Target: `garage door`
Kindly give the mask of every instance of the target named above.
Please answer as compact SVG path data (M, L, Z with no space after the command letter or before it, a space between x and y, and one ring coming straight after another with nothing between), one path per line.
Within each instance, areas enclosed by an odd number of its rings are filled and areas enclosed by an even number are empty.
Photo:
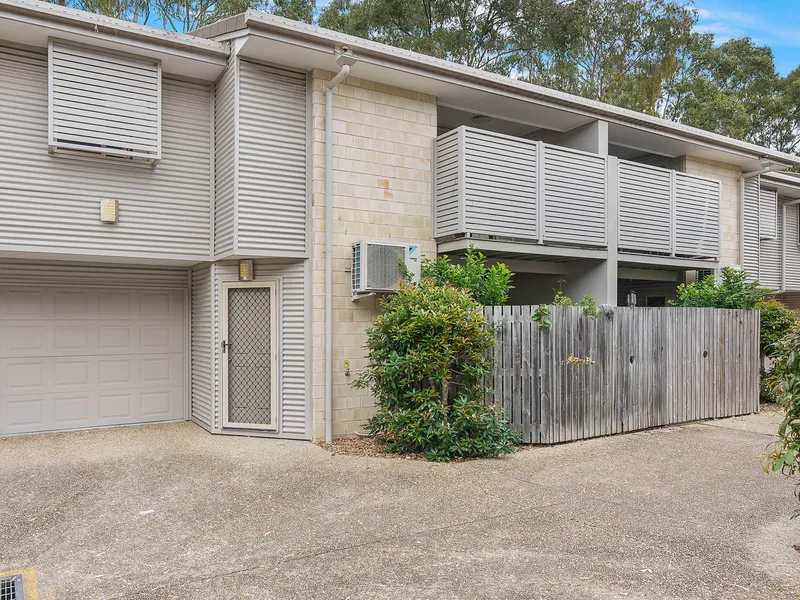
M180 290L158 290L22 287L0 286L0 435L182 419L184 415L184 292Z

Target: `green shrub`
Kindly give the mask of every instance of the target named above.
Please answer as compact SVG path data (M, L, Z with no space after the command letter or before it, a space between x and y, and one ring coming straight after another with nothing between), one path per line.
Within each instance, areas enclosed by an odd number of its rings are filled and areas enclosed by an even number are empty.
M786 476L795 476L800 469L800 326L795 326L774 345L774 355L775 364L772 375L773 391L777 400L787 413L779 428L778 433L779 440L772 445L768 460L768 470L783 472ZM800 486L795 493L800 501ZM800 516L800 506L794 516Z
M385 439L390 453L423 452L428 460L441 461L459 457L499 456L513 452L521 436L512 430L502 409L484 405L486 390L481 384L492 367L486 351L495 344L494 335L488 329L480 306L467 290L448 285L438 285L433 279L424 278L417 284L403 282L395 293L382 302L382 312L367 331L368 367L353 383L356 387L369 389L377 399L378 411L368 424L368 431Z
M553 301L548 305L539 305L534 309L531 320L537 323L539 327L549 330L552 328L552 323L549 318L551 314L549 306L572 306L582 308L582 313L591 319L595 319L602 314L602 310L598 308L595 299L588 295L584 295L580 301L575 302L569 297L564 294L561 287L567 281L563 280L559 280L559 288L553 288L555 293Z
M761 287L759 280L748 280L749 276L746 272L728 267L724 267L718 278L712 275L687 285L682 283L676 290L677 300L670 300L670 305L680 307L698 307L740 309L755 309L760 302L770 291Z
M421 277L433 279L438 285L449 285L467 290L478 303L489 306L494 305L501 305L507 302L513 274L504 264L500 263L487 268L485 264L487 258L470 244L466 252L464 264L452 264L448 255L438 256L435 260L424 260L421 269Z
M760 313L761 324L760 325L760 340L762 353L766 356L773 356L776 350L775 344L783 338L798 323L796 313L778 300L775 299L761 300L756 306Z

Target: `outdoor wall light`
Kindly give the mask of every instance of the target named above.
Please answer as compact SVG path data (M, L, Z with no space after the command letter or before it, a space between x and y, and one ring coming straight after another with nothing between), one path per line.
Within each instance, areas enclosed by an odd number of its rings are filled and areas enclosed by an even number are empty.
M240 259L238 265L238 280L242 282L246 282L253 281L254 277L254 263L253 259Z

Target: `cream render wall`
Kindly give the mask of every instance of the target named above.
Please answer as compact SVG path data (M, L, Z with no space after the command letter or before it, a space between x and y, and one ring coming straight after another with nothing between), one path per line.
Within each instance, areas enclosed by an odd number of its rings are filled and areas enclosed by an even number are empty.
M376 299L368 298L355 302L351 301L350 274L352 243L361 240L410 242L422 245L423 256L435 256L435 243L432 237L432 146L436 133L436 99L431 96L350 77L339 85L333 97L333 283L334 321L333 380L334 436L356 433L374 412L374 400L369 394L351 387L352 378L366 365L363 347L366 340L364 332L376 314ZM313 89L313 249L312 253L313 337L313 434L316 439L324 436L325 356L324 322L325 294L324 221L324 133L324 88L333 73L316 70L312 73ZM351 377L345 377L344 360L351 360Z
M740 264L740 249L739 245L740 233L740 213L739 176L741 172L739 167L732 165L691 156L686 156L685 169L687 173L721 181L722 185L722 216L721 221L722 229L721 252L721 266Z

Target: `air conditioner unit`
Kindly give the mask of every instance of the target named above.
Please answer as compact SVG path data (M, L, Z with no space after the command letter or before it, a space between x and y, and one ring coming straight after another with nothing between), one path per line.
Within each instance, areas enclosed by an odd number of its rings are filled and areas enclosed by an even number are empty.
M418 281L420 276L421 262L421 250L420 245L384 242L361 241L353 244L352 279L352 289L354 297L361 295L396 290L399 281L405 277L401 264L405 266L413 281Z

